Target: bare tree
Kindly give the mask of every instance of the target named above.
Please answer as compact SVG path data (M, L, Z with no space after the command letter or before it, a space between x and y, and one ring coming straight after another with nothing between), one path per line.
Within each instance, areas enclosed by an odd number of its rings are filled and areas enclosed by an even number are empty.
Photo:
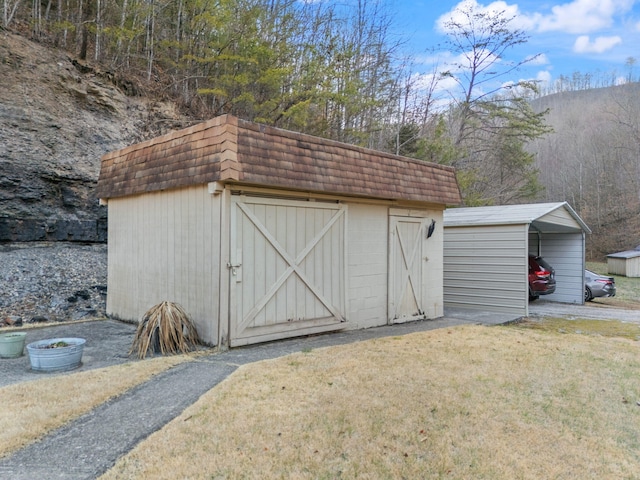
M15 0L13 3L9 0L3 0L2 21L2 27L7 28L12 21L21 2L21 0Z
M513 62L506 59L507 52L526 42L528 38L523 31L512 27L513 17L506 16L505 12L484 10L466 2L443 26L448 36L445 46L455 59L441 76L452 80L458 88L451 92L452 105L448 113L449 124L453 144L459 152L455 165L463 171L461 186L466 204L486 204L511 202L534 195L539 188L532 159L524 150L524 144L549 132L543 120L546 112L536 113L529 107L528 92L535 91L536 86L533 82L523 81L508 82L514 72L523 65L534 60L536 56Z

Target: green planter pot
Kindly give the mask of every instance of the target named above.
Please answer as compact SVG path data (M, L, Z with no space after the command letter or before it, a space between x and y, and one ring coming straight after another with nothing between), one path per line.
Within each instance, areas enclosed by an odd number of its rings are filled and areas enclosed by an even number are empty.
M0 334L0 358L12 358L19 357L23 354L24 346L25 346L26 332L11 332L13 333Z
M31 367L33 371L52 372L71 370L80 366L84 347L86 340L81 338L53 338L34 342L27 345L27 350L29 354ZM51 347L56 344L55 348Z

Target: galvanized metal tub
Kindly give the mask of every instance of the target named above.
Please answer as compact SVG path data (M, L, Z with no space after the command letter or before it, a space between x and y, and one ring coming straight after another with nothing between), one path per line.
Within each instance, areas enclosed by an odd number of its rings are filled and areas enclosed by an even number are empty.
M29 356L32 370L47 372L56 372L70 370L80 367L84 346L86 340L82 338L54 338L33 342L27 345L27 349Z

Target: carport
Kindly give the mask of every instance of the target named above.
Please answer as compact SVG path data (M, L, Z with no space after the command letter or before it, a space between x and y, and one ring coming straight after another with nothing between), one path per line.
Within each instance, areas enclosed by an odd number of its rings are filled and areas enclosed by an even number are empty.
M528 315L529 298L528 289L528 254L542 255L555 269L557 285L555 294L544 296L544 300L576 304L584 304L585 234L592 232L567 202L446 209L444 215L444 308L463 308L512 314L522 316Z

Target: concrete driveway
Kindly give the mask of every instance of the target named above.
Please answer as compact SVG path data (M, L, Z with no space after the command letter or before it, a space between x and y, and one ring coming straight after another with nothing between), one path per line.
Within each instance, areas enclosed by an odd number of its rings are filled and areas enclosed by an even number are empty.
M593 302L588 302L583 305L568 304L539 300L529 303L529 317L558 317L572 319L576 319L580 318L585 319L616 320L627 322L640 323L640 310L616 308L603 303Z

